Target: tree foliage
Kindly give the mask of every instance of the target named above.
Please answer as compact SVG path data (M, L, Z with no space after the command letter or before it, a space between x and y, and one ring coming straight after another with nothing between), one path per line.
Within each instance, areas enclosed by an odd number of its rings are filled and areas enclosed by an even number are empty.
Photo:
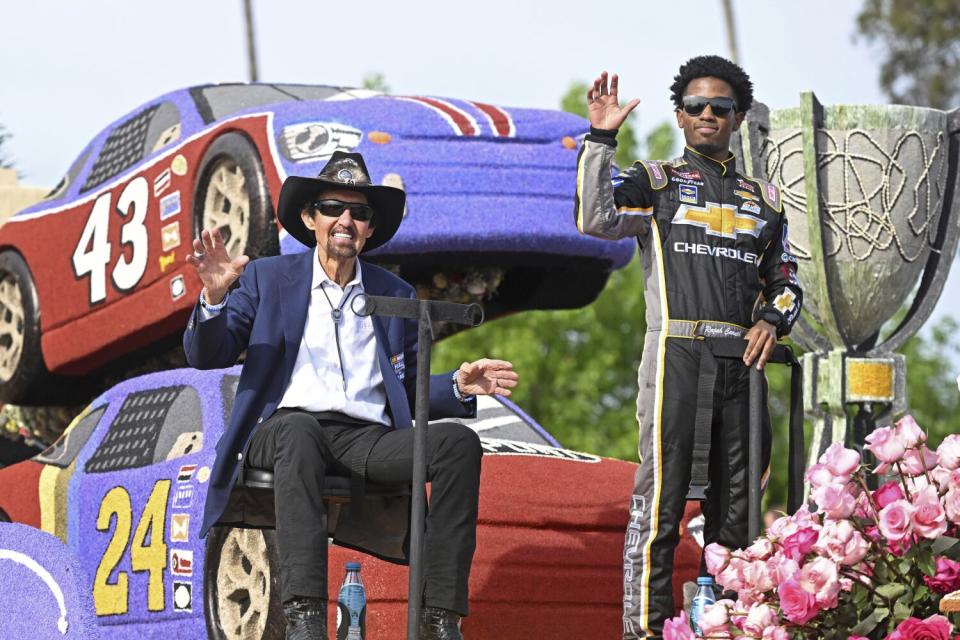
M858 33L870 43L878 45L882 52L879 83L892 102L945 109L957 107L960 96L960 2L956 0L865 0L862 11L857 18Z
M9 140L12 136L6 128L2 125L0 125L0 168L13 168L14 164L7 154L7 148L9 144Z
M387 93L389 93L391 88L387 85L384 74L380 72L369 72L364 77L362 81L362 88Z

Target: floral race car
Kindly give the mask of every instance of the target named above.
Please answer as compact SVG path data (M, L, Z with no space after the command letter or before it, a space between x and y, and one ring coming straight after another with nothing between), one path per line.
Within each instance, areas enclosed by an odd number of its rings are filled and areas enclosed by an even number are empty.
M278 593L278 564L272 531L215 527L205 540L198 537L214 448L230 413L240 368L210 371L181 369L145 375L119 384L92 401L51 448L33 458L0 470L0 518L38 527L64 541L84 571L102 638L189 638L242 639L283 638L284 623ZM473 638L526 639L533 628L539 637L556 639L616 636L620 627L622 551L629 493L636 465L560 448L554 438L514 404L500 397L481 397L476 419L463 422L479 432L484 450L477 548L470 585L472 615L464 621L464 631ZM369 637L404 639L407 569L338 547L330 548L330 599L334 604L344 561L361 559L368 598ZM693 580L699 564L699 547L685 531L677 561L676 596L683 580ZM5 582L4 565L0 562L0 582ZM337 616L332 609L329 617L331 628Z
M106 128L83 150L54 190L41 202L17 213L0 230L0 401L14 403L58 403L68 386L51 384L52 376L79 376L181 331L201 285L184 263L192 238L202 228L220 228L232 254L264 255L301 249L277 225L274 209L281 182L289 175L314 175L336 149L364 152L375 181L404 188L408 194L407 219L394 239L370 257L399 268L402 276L444 287L477 267L486 276L459 289L482 296L488 317L522 309L576 307L594 300L612 270L627 263L634 249L629 241L610 243L578 235L570 217L578 141L587 123L575 115L546 110L506 109L478 102L422 97L389 96L335 87L268 84L204 85L171 92L145 104Z

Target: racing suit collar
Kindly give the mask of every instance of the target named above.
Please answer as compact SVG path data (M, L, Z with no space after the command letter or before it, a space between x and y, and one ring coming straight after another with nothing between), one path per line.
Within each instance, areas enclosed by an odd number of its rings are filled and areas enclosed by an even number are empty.
M735 175L736 171L736 159L732 152L727 159L721 162L703 154L686 145L683 155L683 159L689 164L701 170L713 173L718 173L722 176Z

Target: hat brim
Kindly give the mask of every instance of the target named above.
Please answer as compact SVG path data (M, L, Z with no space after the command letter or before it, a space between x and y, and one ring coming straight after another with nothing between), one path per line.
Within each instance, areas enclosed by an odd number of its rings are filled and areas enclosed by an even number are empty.
M405 193L402 189L381 185L350 185L318 178L290 176L283 183L278 202L278 218L281 225L289 234L308 247L312 248L316 246L315 233L306 227L300 215L304 203L324 190L345 190L363 193L374 210L373 224L374 232L366 241L360 253L365 253L381 246L390 240L398 229L402 221L405 203Z

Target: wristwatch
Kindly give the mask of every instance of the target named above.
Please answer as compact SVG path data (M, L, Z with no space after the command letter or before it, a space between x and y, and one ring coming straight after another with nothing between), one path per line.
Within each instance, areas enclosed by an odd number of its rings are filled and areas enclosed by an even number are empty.
M213 313L219 312L225 307L229 293L228 291L219 304L210 304L205 301L206 288L204 287L201 292L200 299L200 305L207 311Z

